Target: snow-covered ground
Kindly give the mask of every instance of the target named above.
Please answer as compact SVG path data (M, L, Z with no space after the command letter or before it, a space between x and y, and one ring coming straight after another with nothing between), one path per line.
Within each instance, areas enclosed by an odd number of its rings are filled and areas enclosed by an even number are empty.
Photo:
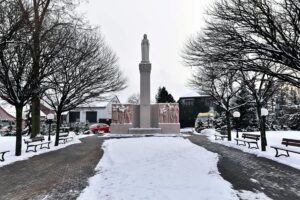
M82 142L78 139L89 136L90 135L80 135L78 136L73 133L75 132L70 132L69 136L73 136L74 138L73 140L68 142L65 144L59 144L59 145L55 147L54 144L55 136L51 136L51 140L52 142L50 145L50 149L39 149L39 147L37 147L37 152L24 152L26 151L26 147L27 145L25 144L23 139L30 138L26 136L22 138L22 155L20 156L15 156L15 146L16 138L12 136L0 136L0 151L5 151L9 150L11 152L6 153L4 159L5 157L5 162L0 162L0 167L10 164L14 162L27 159L33 156L48 152L57 150L68 146L77 143L78 143ZM44 136L46 141L48 140L48 136ZM32 149L32 148L33 147L29 148Z
M271 149L270 146L275 145L281 145L282 139L283 138L297 139L300 140L300 131L267 131L266 133L267 141L268 145L265 152L264 152L259 149L249 149L248 146L240 146L236 145L236 141L233 139L236 138L236 132L232 130L232 141L228 142L226 138L224 141L220 140L215 140L215 138L214 134L219 134L213 129L206 129L199 133L193 132L196 134L209 136L207 137L211 140L209 141L215 142L229 146L234 148L241 149L242 151L257 155L258 156L263 157L291 166L295 168L300 169L300 154L290 153L290 157L280 156L282 157L275 157L275 151L272 147ZM259 135L261 133L257 132L246 132L249 133L257 134ZM261 148L260 141L259 142L259 148ZM242 134L243 133L239 133L240 138ZM298 150L300 150L300 148L296 147ZM286 152L281 152L284 153Z
M103 143L104 154L101 160L96 167L97 174L89 180L89 185L81 194L78 199L81 200L142 200L175 200L179 199L200 200L206 199L211 200L220 199L224 200L245 199L249 200L254 199L270 199L262 193L257 194L247 191L236 191L232 189L232 185L221 177L217 169L218 155L196 145L192 144L189 140L178 137L142 137L138 138L115 139L107 140Z

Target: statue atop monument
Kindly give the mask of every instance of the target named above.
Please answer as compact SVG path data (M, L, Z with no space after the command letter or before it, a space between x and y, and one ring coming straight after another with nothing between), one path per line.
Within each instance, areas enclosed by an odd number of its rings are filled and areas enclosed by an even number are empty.
M141 46L142 46L142 63L149 63L149 39L148 41L147 36L148 35L144 34L144 38L143 38Z

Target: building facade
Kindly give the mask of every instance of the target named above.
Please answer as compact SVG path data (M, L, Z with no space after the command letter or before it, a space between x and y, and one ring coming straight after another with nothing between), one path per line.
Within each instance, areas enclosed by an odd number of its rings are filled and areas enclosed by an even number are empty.
M64 121L67 123L77 123L75 122L84 123L98 123L98 122L110 124L111 123L112 113L112 104L115 103L120 103L120 102L117 96L112 96L106 101L98 101L96 100L90 103L89 103L79 106L75 109L66 113L64 113Z
M214 105L212 97L208 95L203 94L199 94L195 92L194 92L183 96L178 99L180 113L179 114L179 120L181 128L190 127L194 127L196 118L197 118L198 113L204 113L209 112L209 111L214 109Z

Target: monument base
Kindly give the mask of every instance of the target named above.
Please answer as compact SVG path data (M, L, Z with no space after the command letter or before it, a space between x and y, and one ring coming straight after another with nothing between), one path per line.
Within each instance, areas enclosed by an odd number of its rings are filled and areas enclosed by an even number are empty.
M130 128L129 130L129 134L158 134L162 132L161 128Z
M162 132L160 133L166 134L164 133L171 134L179 134L180 132L180 124L178 123L159 123L159 128L161 128Z
M110 128L110 132L112 133L119 134L127 134L129 133L129 129L133 128L133 125L131 124L113 124L115 123L111 124Z

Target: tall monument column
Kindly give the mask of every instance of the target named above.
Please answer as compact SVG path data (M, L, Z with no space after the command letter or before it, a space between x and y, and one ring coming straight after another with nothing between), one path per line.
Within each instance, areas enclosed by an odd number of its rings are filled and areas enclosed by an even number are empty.
M140 128L150 128L151 126L151 116L150 95L150 82L151 64L149 60L149 41L146 34L144 34L144 37L141 44L142 54L142 60L140 64L139 63L140 77Z
M112 104L112 116L111 133L122 134L158 134L165 133L167 134L172 133L172 134L180 132L179 115L179 107L178 103L170 103L150 104L150 85L151 65L149 57L149 48L150 44L145 33L141 45L141 55L142 59L139 65L140 77L140 105L134 104Z

